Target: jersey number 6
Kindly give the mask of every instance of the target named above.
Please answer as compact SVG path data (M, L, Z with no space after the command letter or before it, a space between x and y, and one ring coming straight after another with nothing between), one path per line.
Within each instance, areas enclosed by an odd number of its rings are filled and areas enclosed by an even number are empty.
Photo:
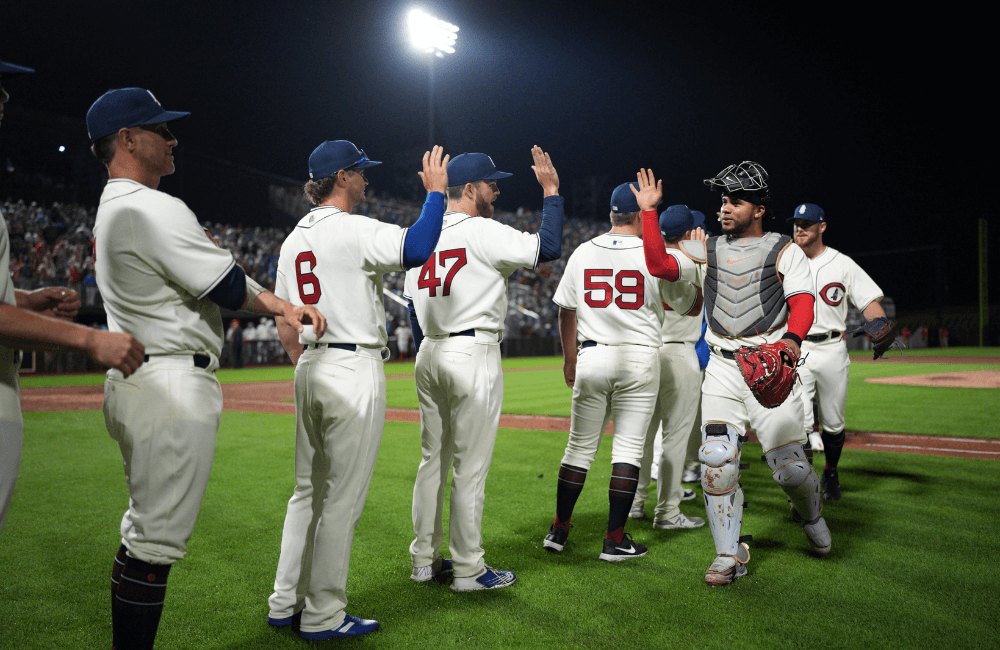
M418 279L418 289L429 289L429 297L435 297L437 289L443 282L435 275L435 268L438 264L442 267L448 267L448 260L455 260L444 279L443 296L449 296L452 282L458 271L467 264L466 250L462 248L443 251L432 254L421 270Z
M616 288L619 296L613 298L615 303L620 309L637 310L644 304L644 281L642 273L636 270L623 270L614 275ZM596 278L609 277L613 275L613 269L586 269L584 273L585 300L588 306L595 308L604 308L609 306L612 301L614 292L610 284ZM625 296L635 296L630 300L624 300ZM601 292L601 299L596 298L597 292Z
M306 251L299 254L295 260L295 266L299 295L303 303L307 305L317 304L320 299L321 291L319 280L316 275L312 272L315 268L316 264L316 258L312 251Z

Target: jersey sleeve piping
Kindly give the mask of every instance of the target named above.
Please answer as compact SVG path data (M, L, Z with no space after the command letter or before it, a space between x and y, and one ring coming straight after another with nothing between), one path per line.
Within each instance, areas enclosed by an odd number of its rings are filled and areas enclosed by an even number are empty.
M236 264L235 259L231 259L230 263L222 273L200 294L196 298L200 300L204 299L219 283L222 279L226 277Z

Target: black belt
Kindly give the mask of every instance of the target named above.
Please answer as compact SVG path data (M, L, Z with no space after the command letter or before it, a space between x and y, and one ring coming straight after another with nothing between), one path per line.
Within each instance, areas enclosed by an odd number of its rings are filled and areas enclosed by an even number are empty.
M715 348L711 351L718 353L724 358L730 360L735 360L735 353L731 351L720 349L722 348Z
M596 342L588 340L583 342L582 341L581 348L587 348L594 347L598 344Z
M211 360L209 356L205 355L197 354L193 354L193 362L194 366L199 368L206 369L210 366ZM144 362L148 362L150 359L150 355L144 355Z
M474 337L476 333L474 329L468 329L463 331L455 333L448 334L449 337L464 336L470 336Z
M354 352L357 350L357 346L354 344L330 343L317 343L313 344L307 344L303 346L303 351L310 349L317 349L334 348Z
M807 335L806 340L810 342L821 342L829 339L838 338L843 334L843 332L837 331L832 331L827 333L814 335Z

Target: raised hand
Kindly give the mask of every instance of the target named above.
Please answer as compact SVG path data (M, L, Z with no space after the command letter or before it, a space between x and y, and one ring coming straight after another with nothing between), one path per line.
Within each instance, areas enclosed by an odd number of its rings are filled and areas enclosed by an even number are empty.
M638 205L642 211L655 210L662 198L662 180L656 181L652 171L644 168L637 173L637 177L639 188L638 192L635 187L630 185L630 189L636 197Z
M534 161L532 168L536 175L537 180L543 187L544 196L551 196L558 195L559 183L559 177L551 161L550 155L542 150L539 146L535 145L532 149L532 154Z
M438 192L445 193L448 186L448 181L447 166L450 159L450 155L444 155L442 146L436 145L429 151L424 153L423 160L423 171L417 172L423 182L425 189L429 192Z

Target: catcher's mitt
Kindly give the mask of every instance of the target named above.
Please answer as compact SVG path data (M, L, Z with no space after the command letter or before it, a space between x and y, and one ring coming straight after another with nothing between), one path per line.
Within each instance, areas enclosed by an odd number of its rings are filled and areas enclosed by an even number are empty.
M883 317L880 317L867 321L863 326L852 332L852 337L857 337L863 334L867 335L871 341L874 352L874 360L880 358L892 345L896 340L897 326L896 321Z
M774 408L780 406L788 397L792 390L797 374L797 368L800 363L798 355L788 340L783 339L771 344L765 344L759 347L742 347L734 353L735 360L747 385L759 403L766 408ZM783 358L782 353L787 356L787 360Z

